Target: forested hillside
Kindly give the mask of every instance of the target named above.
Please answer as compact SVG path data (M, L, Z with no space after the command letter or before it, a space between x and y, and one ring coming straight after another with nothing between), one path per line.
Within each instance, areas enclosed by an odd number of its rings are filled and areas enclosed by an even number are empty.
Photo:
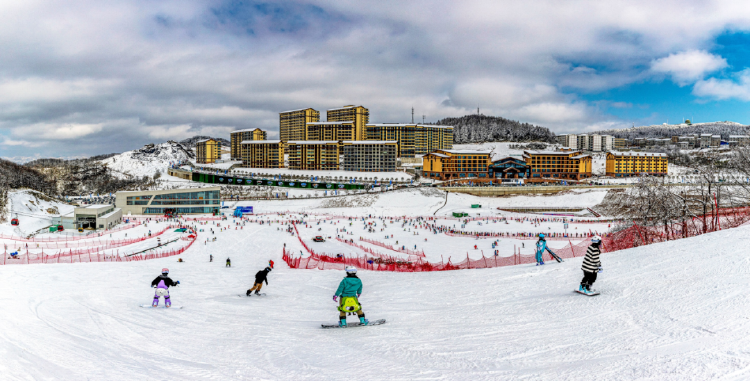
M188 138L181 141L179 143L188 148L195 148L197 141L205 139L213 139L220 142L223 147L230 147L230 141L224 138L213 138L209 136L193 136L195 137Z
M748 135L750 127L739 123L725 121L725 122L696 123L691 125L686 124L672 125L656 125L644 126L622 129L603 130L596 133L612 135L619 138L625 138L631 140L637 138L669 138L672 136L676 136L698 134L704 134L721 135L722 139L727 140L730 135Z
M436 122L437 125L443 125L454 126L454 144L503 141L524 142L533 141L554 142L554 134L547 128L511 120L500 117L480 115L466 115L466 116L455 118L445 118Z

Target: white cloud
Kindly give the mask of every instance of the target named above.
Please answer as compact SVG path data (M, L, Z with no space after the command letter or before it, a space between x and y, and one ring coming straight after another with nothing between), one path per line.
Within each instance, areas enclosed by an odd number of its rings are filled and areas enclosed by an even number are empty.
M660 58L652 61L651 70L658 73L665 73L671 75L675 82L683 86L702 79L709 73L719 70L728 66L726 60L719 56L704 51L692 50L671 54L666 57Z
M60 124L50 123L39 123L13 129L13 135L15 136L31 138L32 137L39 140L67 140L78 139L100 132L103 128L103 124L91 124L69 123Z
M697 82L693 89L693 94L702 97L708 97L720 100L730 99L734 98L744 101L750 101L750 69L746 69L736 74L737 82L730 79L720 79L712 78Z

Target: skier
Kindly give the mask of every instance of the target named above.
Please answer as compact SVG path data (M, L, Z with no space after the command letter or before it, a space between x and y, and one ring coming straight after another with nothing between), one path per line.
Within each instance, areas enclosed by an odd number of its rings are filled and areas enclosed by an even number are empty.
M597 235L592 238L592 243L588 248L585 257L583 261L582 268L584 275L578 291L588 294L592 293L591 287L596 280L597 276L597 273L602 271L601 263L599 258L601 253L600 247L601 241L601 237Z
M172 286L176 286L180 284L180 281L175 282L170 278L168 276L169 271L166 267L162 269L162 274L158 276L152 281L151 286L156 288L154 299L151 307L157 307L159 302L159 297L164 297L165 304L166 308L171 307L171 302L169 293L168 288Z
M231 267L231 262L230 258L227 258L225 267Z
M272 267L266 267L265 269L257 272L255 276L255 282L252 288L247 290L246 296L250 296L251 292L255 290L255 295L260 295L260 291L262 287L264 280L267 286L268 285L267 276L270 271L272 271Z
M213 262L213 256L214 255L210 254L210 262Z
M361 280L356 276L357 270L354 266L347 266L345 270L347 275L340 283L338 288L333 298L334 302L339 302L339 325L343 327L347 326L346 319L347 313L356 312L362 325L366 325L370 322L365 318L365 315L357 298L361 295L363 286ZM337 300L340 296L341 300Z
M537 266L541 265L545 265L543 261L542 256L545 250L547 251L555 257L555 253L550 250L547 246L546 244L545 235L542 233L539 234L539 239L536 243L536 256Z

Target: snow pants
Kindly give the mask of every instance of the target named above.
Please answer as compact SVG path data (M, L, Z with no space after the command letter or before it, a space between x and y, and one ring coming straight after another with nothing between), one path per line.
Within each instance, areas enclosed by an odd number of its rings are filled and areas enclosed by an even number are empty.
M255 283L253 287L249 290L247 292L249 293L253 291L261 292L260 291L263 285L262 281L261 283Z
M594 272L582 271L584 272L584 276L582 280L581 285L585 288L590 291L590 289L594 282L595 282L597 278L597 274L598 273Z
M543 251L537 251L536 254L536 262L538 263L542 263L543 261L542 257L543 253Z
M155 293L153 301L152 306L156 307L159 303L160 294L164 295L164 301L166 306L169 307L171 306L171 301L170 296L168 290L164 289L157 289L156 293ZM161 291L159 290L165 290L163 291L159 292Z
M339 316L340 320L346 319L346 314L349 313L356 312L357 316L362 318L366 316L365 315L359 302L357 297L343 297L343 295L340 299L340 303L338 308L339 312Z

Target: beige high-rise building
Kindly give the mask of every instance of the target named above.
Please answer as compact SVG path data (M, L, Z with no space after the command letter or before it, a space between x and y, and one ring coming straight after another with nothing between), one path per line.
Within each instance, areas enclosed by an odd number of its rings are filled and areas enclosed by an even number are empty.
M289 165L289 169L296 170L339 170L340 152L341 143L338 141L288 141L284 149L288 155Z
M346 140L366 140L366 126L369 122L369 110L361 106L348 105L340 108L331 109L327 110L327 122L352 122L354 126L354 136L350 139Z
M196 162L201 164L205 164L214 163L221 158L221 143L213 139L205 139L197 142L196 145Z
M280 112L280 124L279 128L280 138L281 141L299 140L306 140L306 127L307 123L320 122L320 112L311 108L306 109L303 109Z
M284 168L284 143L279 140L254 140L252 141L243 141L241 144L241 154L243 163L243 167L254 168Z
M241 143L244 141L250 141L267 140L267 132L258 128L253 129L236 130L230 133L230 149L231 154L230 156L232 160L242 160L241 147Z
M346 140L354 140L355 132L355 123L350 121L346 121L344 122L321 122L307 123L306 128L306 140L317 141Z
M412 158L416 155L425 155L430 152L440 149L451 149L453 144L453 126L447 126L429 125L413 124L367 124L367 140L390 141L398 141L398 157Z

